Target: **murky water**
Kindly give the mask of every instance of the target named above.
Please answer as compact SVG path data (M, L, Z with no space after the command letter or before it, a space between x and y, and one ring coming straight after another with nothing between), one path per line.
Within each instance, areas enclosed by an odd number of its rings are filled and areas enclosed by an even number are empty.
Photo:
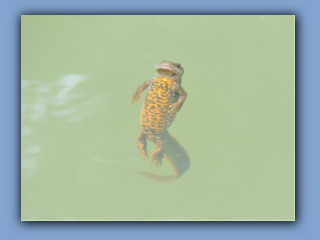
M22 16L21 141L21 190L22 220L294 220L294 16ZM173 174L173 169L167 161L163 159L163 166L157 169L143 161L136 142L136 138L141 129L139 121L142 103L133 106L130 99L138 86L155 75L154 66L164 59L181 63L185 70L182 85L188 93L187 100L169 130L190 156L191 166L183 176L172 182L160 183L137 174L142 171L164 176ZM154 148L151 142L148 146L150 154Z

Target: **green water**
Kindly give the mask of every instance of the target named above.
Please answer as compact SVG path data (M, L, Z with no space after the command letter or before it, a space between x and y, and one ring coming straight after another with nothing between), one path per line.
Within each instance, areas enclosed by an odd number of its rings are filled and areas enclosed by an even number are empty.
M294 16L22 16L21 33L21 214L22 220L294 220ZM169 130L190 155L191 167L182 177L172 183L159 183L137 174L141 171L165 175L172 174L171 166L166 160L159 170L144 162L137 147L136 138L141 129L139 120L142 102L136 105L131 104L132 96L138 86L155 75L154 65L159 64L163 59L181 63L185 70L182 85L188 94L187 100ZM149 143L149 154L155 148Z

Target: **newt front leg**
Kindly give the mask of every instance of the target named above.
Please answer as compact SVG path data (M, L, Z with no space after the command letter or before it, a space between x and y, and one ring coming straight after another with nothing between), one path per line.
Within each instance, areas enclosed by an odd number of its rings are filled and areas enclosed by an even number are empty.
M168 107L171 109L168 111L168 114L173 115L175 115L181 108L186 99L187 95L187 94L183 88L184 87L180 86L175 89L172 89L179 94L179 96L178 101Z
M141 95L144 90L151 84L152 80L153 79L146 81L140 85L136 91L133 96L132 101L133 104L139 102L137 101L141 100Z

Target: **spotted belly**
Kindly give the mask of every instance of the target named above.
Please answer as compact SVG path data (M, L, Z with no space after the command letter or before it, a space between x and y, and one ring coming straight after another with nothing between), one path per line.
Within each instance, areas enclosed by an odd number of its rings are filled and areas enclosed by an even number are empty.
M171 124L175 117L175 115L170 115L168 112L170 111L170 107L178 98L174 92L170 91L171 87L172 87L173 81L169 79L164 78L160 79L155 79L152 86L151 86L144 103L141 114L141 124L143 129L146 134L158 134L162 132L168 128Z

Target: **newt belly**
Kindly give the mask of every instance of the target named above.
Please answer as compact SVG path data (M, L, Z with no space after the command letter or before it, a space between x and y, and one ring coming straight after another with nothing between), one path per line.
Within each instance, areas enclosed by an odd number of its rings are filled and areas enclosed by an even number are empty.
M142 128L144 132L149 135L155 135L161 133L169 127L175 118L175 114L170 113L171 108L172 109L171 105L176 102L177 102L178 96L175 92L169 92L169 90L173 85L173 80L166 78L159 78L154 79L153 85L150 89L147 95L142 108L141 113L141 117L140 119Z
M164 156L174 168L175 172L175 176L167 177L162 177L148 173L140 173L155 180L159 180L167 182L176 179L187 170L190 164L189 156L176 139L175 139L169 134L167 130L174 120L177 113L181 108L186 98L187 94L181 86L181 76L183 75L184 71L180 64L167 61L163 61L162 63L156 66L156 77L141 84L133 96L133 104L141 100L141 94L149 85L150 87L143 105L140 119L142 130L137 138L138 146L144 159L148 158L147 149L147 139L156 145L156 150L149 156L151 159L150 163L155 162L155 169L158 165L162 165L162 160Z

